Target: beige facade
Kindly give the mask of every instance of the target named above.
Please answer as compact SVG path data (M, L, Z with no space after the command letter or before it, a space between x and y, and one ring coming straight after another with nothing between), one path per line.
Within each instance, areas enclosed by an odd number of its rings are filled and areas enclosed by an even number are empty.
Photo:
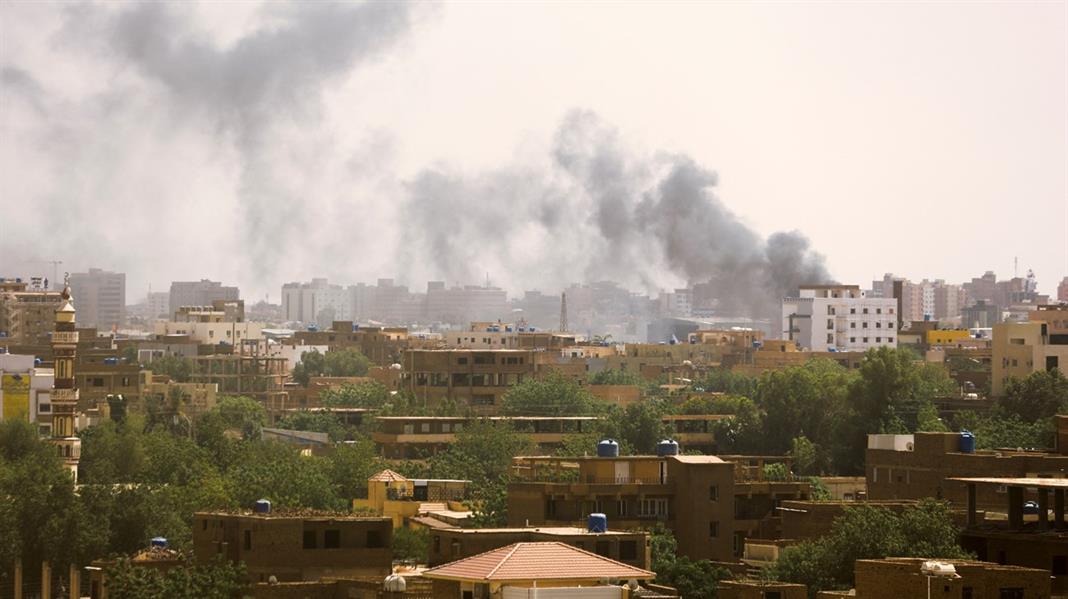
M31 290L24 281L0 280L0 342L5 344L32 345L47 345L54 326L54 311L63 303L59 291Z
M514 458L514 469L517 480L508 487L508 516L510 525L555 526L583 526L589 513L606 513L610 529L649 529L660 523L672 530L678 542L678 553L696 559L735 561L742 556L746 538L779 538L774 509L781 499L807 499L811 488L807 482L763 480L762 457L671 456L639 456L555 458Z
M992 347L992 395L997 396L1003 395L1010 377L1023 378L1037 371L1058 369L1063 373L1068 371L1068 333L1052 333L1051 329L1055 323L1066 321L1051 317L1049 321L1009 322L994 325Z

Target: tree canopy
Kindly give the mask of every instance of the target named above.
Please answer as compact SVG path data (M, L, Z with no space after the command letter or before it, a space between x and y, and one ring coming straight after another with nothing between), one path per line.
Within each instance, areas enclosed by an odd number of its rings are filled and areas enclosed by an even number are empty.
M502 401L501 412L506 415L549 416L562 416L595 415L601 411L601 403L589 391L574 380L558 372L553 372L546 376L539 378L528 378L509 389Z
M358 350L353 348L331 350L324 353L314 350L303 353L299 362L294 366L293 375L293 380L306 387L312 377L322 376L333 377L343 377L366 376L372 364L369 359Z

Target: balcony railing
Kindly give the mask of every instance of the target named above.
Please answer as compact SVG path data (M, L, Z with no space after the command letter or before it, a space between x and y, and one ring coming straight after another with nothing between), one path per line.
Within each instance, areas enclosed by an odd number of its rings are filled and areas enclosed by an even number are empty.
M616 477L600 477L588 476L580 479L579 483L592 484L611 484L615 485L626 484L642 484L659 485L668 483L668 477L628 477L624 476Z
M52 333L52 343L73 344L77 344L79 340L79 333L75 331L74 332L66 331L56 331Z

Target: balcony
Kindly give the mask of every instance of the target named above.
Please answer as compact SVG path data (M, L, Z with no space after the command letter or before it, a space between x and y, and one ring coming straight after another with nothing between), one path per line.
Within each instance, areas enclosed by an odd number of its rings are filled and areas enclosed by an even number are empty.
M62 344L77 344L79 340L79 334L76 330L72 332L68 331L54 331L51 338L53 343Z

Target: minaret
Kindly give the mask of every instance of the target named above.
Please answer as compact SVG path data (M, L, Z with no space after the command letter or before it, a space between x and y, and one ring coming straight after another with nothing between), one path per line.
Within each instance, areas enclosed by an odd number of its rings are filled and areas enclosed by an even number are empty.
M57 448L66 468L70 471L72 477L76 483L81 441L76 435L76 416L79 396L74 373L74 367L78 338L75 320L75 313L69 283L69 273L65 273L64 287L61 295L62 303L55 313L55 325L51 340L54 359L54 381L51 393L52 417L52 436L51 441Z

